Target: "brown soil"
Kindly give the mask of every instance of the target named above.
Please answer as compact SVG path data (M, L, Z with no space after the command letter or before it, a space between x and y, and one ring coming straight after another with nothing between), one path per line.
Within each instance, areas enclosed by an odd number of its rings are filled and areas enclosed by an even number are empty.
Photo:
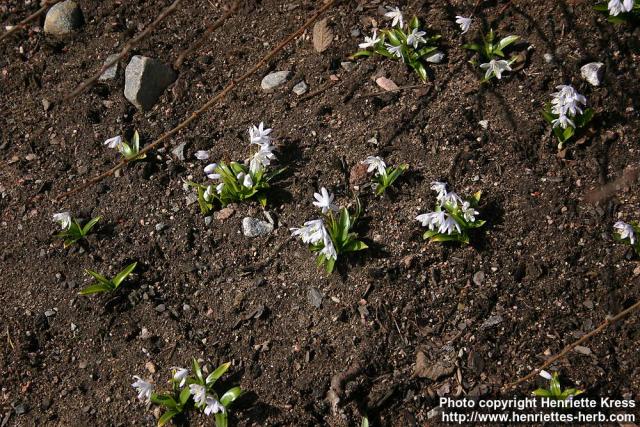
M123 60L119 77L46 112L43 104L71 91L171 2L164 0L134 1L88 0L81 3L87 22L80 33L63 41L49 40L40 30L42 21L0 43L0 274L1 374L0 415L11 425L153 425L154 414L137 401L130 382L136 373L163 385L172 366L183 366L196 356L211 364L232 361L230 383L251 391L234 406L232 422L238 425L355 425L365 411L376 425L424 425L439 395L500 395L500 386L523 375L606 318L635 302L639 295L638 262L628 248L612 241L612 224L619 218L638 219L638 184L594 205L584 201L588 191L620 177L625 166L638 164L639 30L629 26L612 26L585 1L486 1L476 11L476 25L492 26L500 35L518 34L531 48L525 68L499 81L479 87L479 73L468 64L469 54L459 47L471 34L462 36L454 21L457 14L469 15L475 1L416 1L399 4L408 16L416 13L442 36L446 62L432 66L429 88L368 97L379 89L371 77L386 75L400 86L419 84L417 77L397 62L365 59L348 72L339 65L358 47L354 27L368 34L370 16L379 21L378 2L342 2L326 14L336 38L324 54L314 51L308 32L269 64L269 70L292 70L294 77L271 94L260 90L260 74L147 159L60 203L53 198L114 164L117 154L101 144L107 137L139 130L145 144L170 129L302 24L318 5L310 1L287 2L267 0L241 8L180 70L180 78L150 113L139 113L123 98ZM247 153L246 128L262 120L276 131L280 162L290 168L267 208L280 225L269 238L246 239L240 231L243 216L263 217L258 203L236 205L233 217L206 225L195 204L186 206L183 178L205 179L193 152L208 148L213 158L242 159ZM322 185L335 192L339 204L352 202L347 171L368 155L381 154L392 164L407 162L412 167L391 196L376 200L366 188L359 195L367 211L359 230L373 249L340 260L337 272L328 277L316 268L311 252L298 241L287 242L265 268L251 269L271 256L289 234L288 229L316 216L311 195ZM639 325L632 316L586 344L591 354L576 353L554 366L565 382L586 389L589 395L640 399ZM483 190L481 216L489 222L469 247L425 243L415 216L434 206L430 181L444 179L461 195ZM598 113L592 136L570 145L563 160L539 111L557 84L571 82ZM172 62L222 12L207 1L187 2L133 52ZM104 218L86 243L64 251L50 215L65 209L82 218ZM89 281L84 268L112 274L133 260L140 264L136 276L114 295L86 298L76 295ZM449 357L456 363L436 381L412 376L418 351L423 351L429 364ZM356 364L362 368L345 383L339 414L333 415L325 398L332 378ZM0 5L2 28L32 13L37 5L11 0ZM596 89L579 78L579 66L594 60L606 63L605 84ZM313 92L329 82L332 73L340 80L320 95L301 101L290 88L304 78ZM311 306L308 295L313 287L325 295L321 309ZM173 159L171 148L186 141L186 162ZM195 426L211 421L192 413L186 421ZM527 396L537 385L528 382L516 391ZM544 53L553 53L556 63L545 63ZM144 368L148 361L157 367L153 375ZM153 336L142 340L143 327ZM477 123L488 119L487 131Z

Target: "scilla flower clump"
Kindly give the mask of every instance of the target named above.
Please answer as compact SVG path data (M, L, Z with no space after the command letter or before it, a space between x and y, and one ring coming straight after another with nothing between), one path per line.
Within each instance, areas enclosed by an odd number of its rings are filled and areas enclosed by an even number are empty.
M613 23L621 23L638 16L640 13L640 2L633 0L606 0L606 1L595 6L595 9L601 12L608 13L608 20Z
M132 161L145 158L147 154L140 154L140 139L138 131L136 130L131 141L127 142L122 136L117 136L107 139L104 143L105 146L112 149L117 149L127 161Z
M614 238L618 241L629 245L635 250L636 254L640 256L640 224L636 221L631 221L631 223L627 223L623 221L619 221L614 224Z
M413 17L410 22L406 23L402 13L397 7L387 7L388 12L384 15L391 21L391 28L380 30L374 29L371 37L366 36L364 42L359 44L360 50L354 54L352 58L367 57L375 54L403 62L415 71L422 81L427 81L426 63L440 63L444 55L437 51L436 41L442 36L438 35L429 36L417 17Z
M62 231L55 236L64 240L64 247L65 249L87 236L92 228L100 221L101 217L97 217L90 220L83 226L81 226L78 220L73 218L69 212L61 212L53 215L53 220L61 226Z
M430 229L424 233L424 238L435 242L454 241L466 244L469 244L469 230L482 227L486 221L477 219L479 212L475 210L480 200L481 192L477 192L470 199L464 200L455 193L447 191L445 183L439 182L432 182L431 189L437 192L437 203L434 211L419 215L415 218L424 226Z
M499 80L502 78L503 73L512 71L511 65L517 60L517 56L512 56L507 61L504 49L520 39L518 36L512 35L507 36L494 43L496 37L494 32L491 29L486 36L482 34L482 39L480 43L472 43L463 45L464 48L477 52L480 57L480 61L473 59L469 62L474 66L479 64L479 66L485 73L482 82L486 82L495 77Z
M382 158L378 156L368 156L362 163L368 166L367 172L369 173L374 172L373 183L376 195L382 195L386 190L390 186L408 169L408 164L402 164L396 167L388 167Z
M217 206L224 207L230 203L243 201L256 198L263 206L267 203L266 190L270 187L269 183L285 169L281 169L269 172L268 168L276 158L270 135L272 129L265 128L262 122L259 126L253 126L249 128L250 146L256 148L251 157L243 164L231 161L228 165L224 162L208 164L203 170L209 180L219 182L215 184L200 184L191 182L187 183L197 189L200 208L202 213L206 215Z
M173 418L192 407L202 411L207 416L214 415L216 427L226 427L228 423L228 408L243 393L240 387L233 387L219 397L214 388L215 383L228 370L230 363L223 364L210 374L205 377L197 360L193 358L192 369L176 367L172 369L172 376L170 380L171 390L156 394L154 385L134 375L135 382L131 384L138 393L138 398L144 402L157 404L166 410L158 420L159 427L164 425Z
M582 109L587 103L586 98L580 94L570 85L557 85L558 92L553 93L551 102L546 105L543 114L546 121L552 125L553 132L559 142L558 149L561 150L566 142L574 136L577 130L585 127L592 119L594 112L591 108Z
M339 208L333 203L334 195L329 193L323 186L319 193L313 193L316 201L312 203L323 212L321 218L305 222L302 228L291 228L292 236L297 236L306 244L310 245L312 251L318 253L317 262L318 266L324 265L327 273L332 273L339 254L358 251L368 248L366 244L358 239L358 234L352 231L360 215L360 205L356 200L356 212L352 215L346 207Z

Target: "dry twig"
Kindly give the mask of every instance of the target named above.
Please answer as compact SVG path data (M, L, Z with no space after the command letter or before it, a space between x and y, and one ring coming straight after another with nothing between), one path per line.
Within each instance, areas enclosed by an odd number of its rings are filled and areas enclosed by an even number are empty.
M604 330L611 325L620 320L634 311L640 308L640 300L633 305L614 316L608 318L595 329L592 331L586 334L576 341L568 345L559 353L546 360L539 368L535 369L529 374L503 387L507 389L512 388L535 377L541 371L563 357L577 346L580 345Z
M145 154L189 125L201 115L227 96L236 86L249 78L265 65L277 54L298 37L326 11L335 4L335 0L330 0L322 7L297 30L289 35L278 45L268 53L258 62L245 73L235 80L232 79L219 93L208 101L200 108L194 112L186 119L172 129L163 134L153 142L140 150L139 155ZM129 160L124 159L109 170L93 178L87 182L56 197L55 200L59 201L69 196L85 189L99 182L103 179L114 174L118 170L128 164Z
M40 9L35 12L17 24L0 36L0 41L22 28L31 21L36 19L45 12L46 12L49 7L61 1L62 0L46 0Z
M167 17L174 12L182 0L175 0L170 6L160 13L157 18L136 37L127 42L117 56L103 65L100 70L80 84L74 91L67 95L62 100L65 102L83 92L95 83L104 72L126 56L129 51L143 40Z

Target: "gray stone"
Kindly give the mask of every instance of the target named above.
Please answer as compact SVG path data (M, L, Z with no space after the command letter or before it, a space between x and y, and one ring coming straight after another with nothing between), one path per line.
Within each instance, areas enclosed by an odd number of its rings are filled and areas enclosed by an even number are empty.
M546 63L551 64L555 62L555 58L554 58L553 54L549 53L545 53L543 56L544 59Z
M264 90L271 90L283 84L288 78L290 74L290 71L277 71L269 74L264 77L261 83L261 88Z
M257 237L268 234L272 232L274 228L274 226L268 222L264 221L254 218L249 217L245 217L242 222L243 234L247 237Z
M308 295L308 299L310 303L310 304L316 308L320 308L321 307L324 296L317 288L313 287L309 289Z
M153 107L167 87L175 81L177 76L173 69L158 60L143 56L135 55L131 59L125 70L125 86L124 95L132 104L142 111L149 110Z
M186 202L187 206L191 205L197 202L198 200L198 195L195 193L191 193L186 196Z
M57 36L63 36L72 33L84 24L84 19L82 11L75 1L71 0L66 0L51 7L47 13L44 25L44 30L46 34Z
M488 318L480 327L480 329L484 329L495 326L503 322L503 317L499 315L495 315Z
M157 223L155 226L155 228L156 232L160 232L166 228L166 225L163 223Z
M425 59L427 60L426 61L430 63L433 63L438 64L442 62L444 58L444 53L440 52L436 52Z
M104 81L114 79L117 77L118 67L118 62L116 62L104 71L99 78L100 81ZM107 57L103 65L105 65L109 63L119 56L118 54L112 54Z
M155 307L155 310L160 313L164 312L166 308L165 304L160 304Z
M301 81L293 87L292 91L297 95L300 96L307 92L308 88L308 86L305 81Z
M482 271L477 271L473 276L473 283L477 286L481 286L483 283L485 279L485 273Z
M54 310L46 310L48 311L44 311L46 312L44 313L46 317L52 317L56 315L56 311Z
M186 142L182 142L172 150L171 151L172 153L178 160L183 161L185 160L184 151L186 144Z
M344 70L348 72L352 71L355 67L355 63L353 62L347 61L343 61L342 63L341 61L341 66Z
M582 66L580 70L582 78L592 85L594 86L598 86L602 83L602 79L604 72L604 64L599 62L594 62Z

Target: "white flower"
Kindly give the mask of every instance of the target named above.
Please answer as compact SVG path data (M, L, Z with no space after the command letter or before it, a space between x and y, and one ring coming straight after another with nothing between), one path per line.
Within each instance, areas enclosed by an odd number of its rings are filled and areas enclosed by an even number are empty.
M305 244L316 244L320 242L323 238L325 231L324 223L322 219L313 220L305 222L303 227L299 228L291 228L292 236L300 236L302 240Z
M634 228L629 224L622 221L619 221L614 224L614 227L619 235L620 239L629 239L631 245L635 245L636 240Z
M206 389L204 386L197 384L190 384L189 386L190 392L194 399L195 404L200 407L206 405L206 400L207 396Z
M207 160L209 157L209 155L207 151L203 150L200 150L195 153L195 157L199 160Z
M445 194L444 194L442 198L439 200L441 204L441 205L450 204L453 208L457 207L458 203L462 203L462 199L454 192L449 192Z
M215 172L218 166L216 163L211 163L204 168L204 173L206 174L209 179L214 180L220 179L220 174L216 173Z
M369 156L361 163L368 165L367 173L370 173L377 169L376 175L386 175L386 165L384 161L381 157L377 156Z
M204 197L205 201L210 202L213 196L213 187L212 185L208 185L203 195L203 199Z
M242 185L247 188L252 188L254 184L250 174L246 174L243 172L241 172L237 174L236 179L237 177L238 182L242 182Z
M440 226L445 220L445 214L444 210L439 212L432 212L424 214L418 215L415 219L422 223L420 224L424 227L428 227L431 230L433 230L440 227Z
M569 126L575 128L575 125L573 121L567 116L563 114L560 114L559 117L553 120L552 121L553 128L560 126L564 129L568 127Z
M392 26L396 26L396 25L401 28L403 27L403 17L402 13L398 7L394 7L389 6L385 7L387 8L388 12L385 13L385 17L392 19Z
M479 212L475 210L471 207L469 202L465 201L462 204L462 211L465 221L472 223L475 222L475 215L479 215Z
M634 5L634 0L623 0L625 1L617 0L609 0L608 7L610 15L615 16L619 15L621 13L629 12L633 9Z
M171 368L175 371L173 375L173 380L178 383L179 383L179 387L181 388L185 385L187 378L189 374L189 370L184 368L176 367Z
M272 152L273 146L263 146L260 150L255 153L250 162L250 171L255 174L261 169L265 167L270 165L271 161L275 159L275 156Z
M461 198L454 192L448 192L446 188L448 184L441 182L436 181L431 183L431 189L438 193L436 198L439 204L442 205L448 203L455 207L462 202Z
M390 53L395 56L399 58L403 58L402 47L400 46L394 46L390 44L386 43L385 42L385 46L389 52Z
M447 184L442 182L436 181L432 182L431 181L431 186L430 188L438 193L437 198L439 200L444 197L447 193Z
M269 128L264 130L264 125L262 122L257 126L259 127L253 126L249 128L250 142L252 144L256 144L262 146L271 144L271 138L269 135L273 130Z
M570 85L557 85L558 92L552 93L552 113L560 116L567 115L575 116L583 112L579 104L586 106L586 98L580 94Z
M219 194L221 194L223 190L224 186L224 183L221 183L216 186L216 192Z
M332 203L334 199L334 195L329 193L324 186L320 189L320 193L314 193L314 197L316 200L313 205L321 209L322 213L326 213L330 210L338 211L338 208Z
M110 138L105 141L104 144L105 145L112 149L120 147L122 143L122 139L121 136L117 136Z
M407 38L407 44L413 46L416 50L418 47L419 43L426 43L426 41L423 37L427 33L423 31L420 31L416 28L414 28Z
M462 31L462 34L465 34L469 29L472 23L472 18L470 17L467 18L462 16L456 16L456 23L459 24Z
M504 71L512 71L509 64L507 60L497 60L493 59L488 63L480 64L480 68L486 70L484 79L488 79L494 74L500 80Z
M71 225L72 218L69 212L60 212L62 213L57 213L53 215L53 221L58 222L61 227L64 230L68 229Z
M377 30L374 29L372 37L365 36L365 40L364 42L359 44L360 49L366 49L370 47L374 47L380 40L377 36Z
M445 219L440 225L438 232L444 234L453 234L454 230L461 234L462 231L460 226L456 220L452 216L445 212Z
M153 384L143 380L139 376L134 376L135 382L131 384L138 392L138 399L142 401L150 401L152 393L154 388Z
M323 242L324 248L319 252L322 254L328 259L332 259L337 260L337 253L334 246L330 236L327 230L323 226Z
M217 412L225 413L225 409L223 405L221 405L219 401L209 394L206 398L205 403L204 413L208 416L212 414L219 413Z
M539 373L539 375L543 378L547 380L551 380L552 379L552 375L547 371L545 370L541 370Z

